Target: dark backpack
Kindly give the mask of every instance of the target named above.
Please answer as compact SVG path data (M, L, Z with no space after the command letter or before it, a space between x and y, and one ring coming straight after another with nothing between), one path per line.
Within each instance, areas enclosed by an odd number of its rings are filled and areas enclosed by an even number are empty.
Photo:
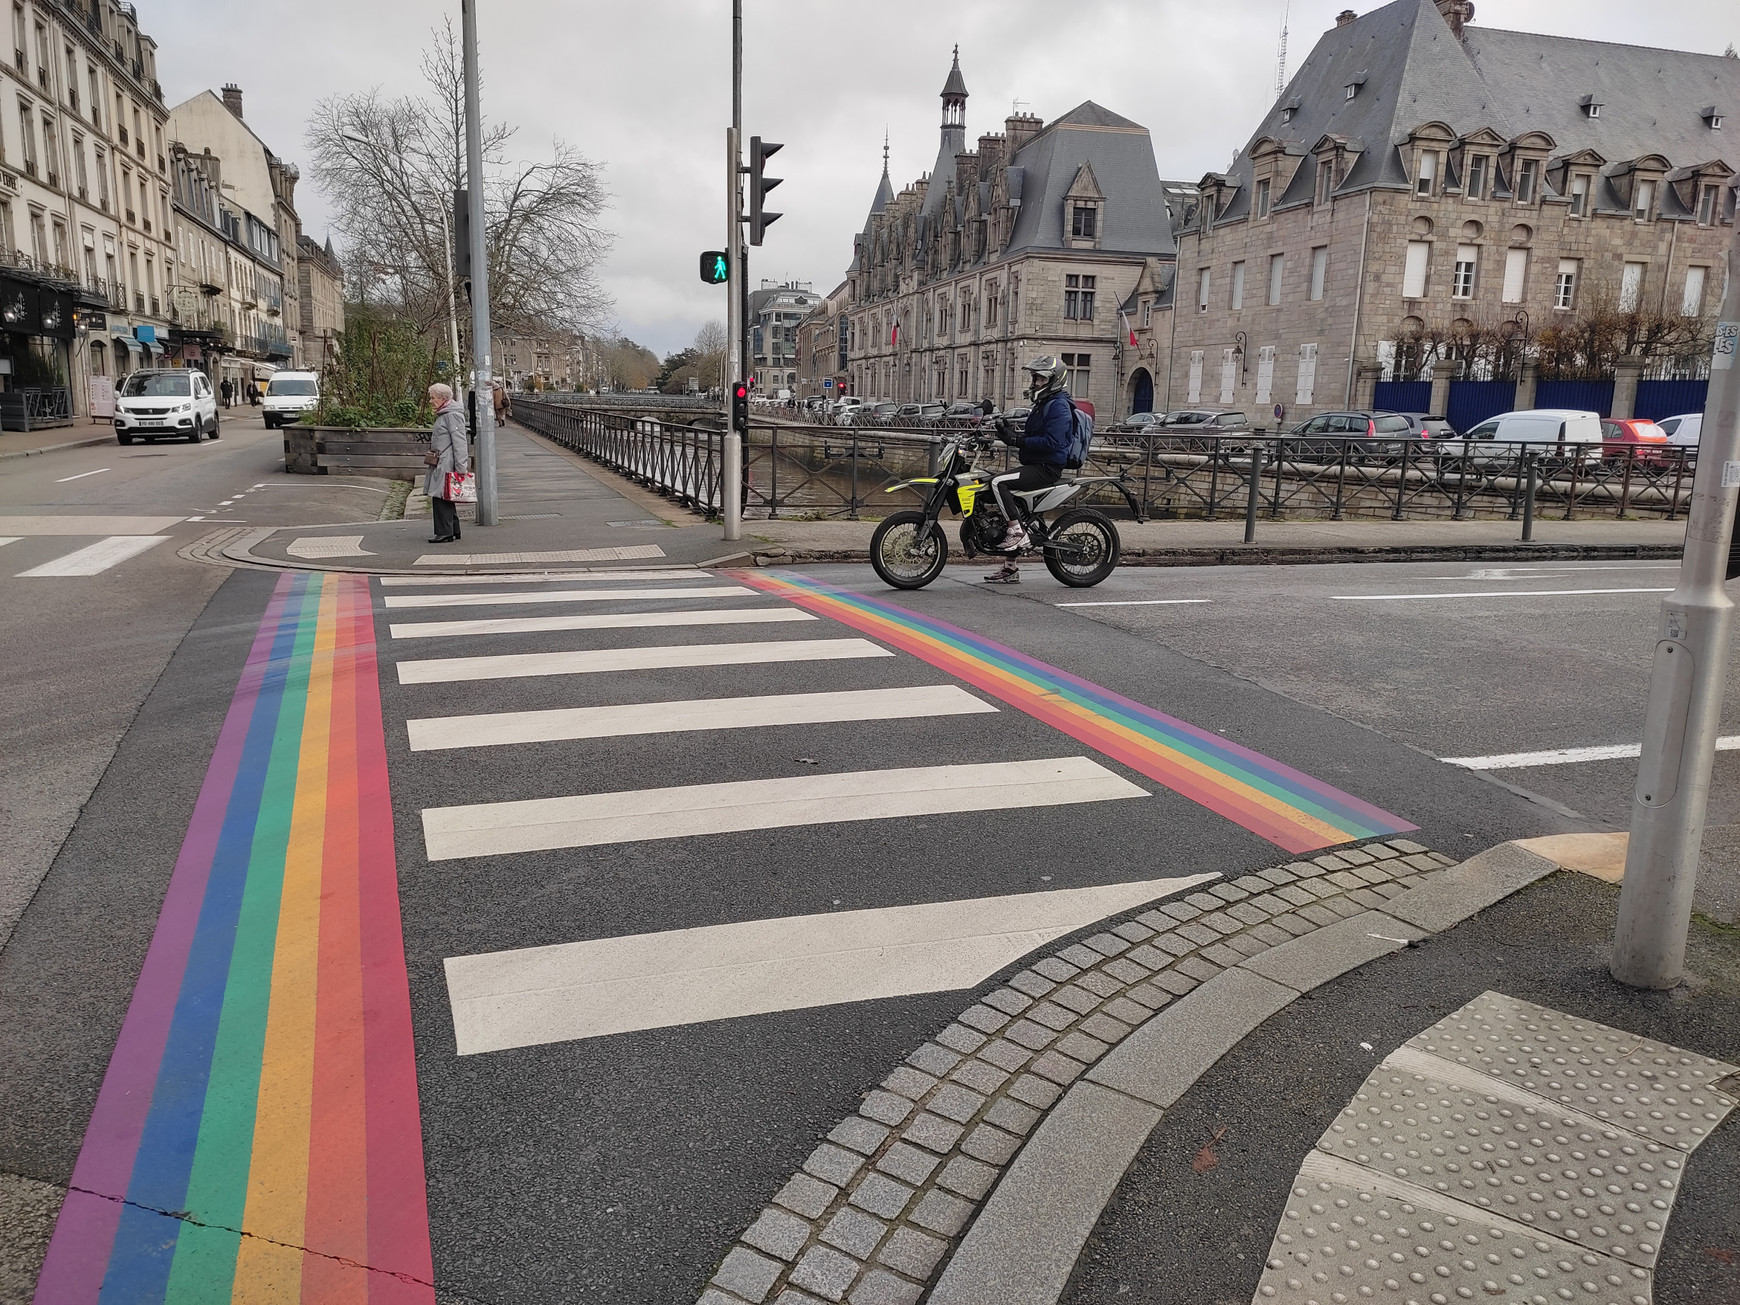
M1071 399L1072 423L1070 444L1065 463L1066 469L1074 470L1082 468L1089 454L1094 431L1094 418L1075 404Z

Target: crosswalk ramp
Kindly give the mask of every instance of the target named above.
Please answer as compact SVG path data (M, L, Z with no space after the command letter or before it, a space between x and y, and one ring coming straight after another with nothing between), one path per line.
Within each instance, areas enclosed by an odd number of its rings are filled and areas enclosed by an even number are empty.
M1163 716L1182 738L1176 779L1139 748L1119 713L1137 706L1027 658L1021 682L988 661L949 661L899 631L847 620L755 577L677 570L558 577L392 577L377 581L390 722L415 791L425 884L463 884L495 926L443 958L456 1050L470 1054L849 1001L970 987L1037 944L1109 913L1096 892L1137 903L1178 890L1178 881L1154 879L1140 844L1180 813L1179 796L1276 839L1296 835L1283 811L1322 827L1322 845L1362 835L1328 828L1360 803L1243 749L1235 760L1264 785L1253 816L1226 795L1232 746ZM907 901L876 886L835 914L776 911L744 920L749 899L773 905L822 897L863 874L886 874L908 884ZM636 896L667 897L683 881L739 918L695 927L656 927L682 913L636 912ZM1114 862L1049 888L1056 860L1079 860L1079 844L1109 830ZM888 948L903 919L942 932L922 946ZM961 881L994 890L969 896L951 875L913 872L960 861L975 867ZM602 912L648 926L597 937L588 923ZM666 962L678 934L703 948L674 970ZM1287 804L1291 775L1316 803L1308 817ZM974 653L956 630L950 657ZM1170 801L1143 817L1161 787Z

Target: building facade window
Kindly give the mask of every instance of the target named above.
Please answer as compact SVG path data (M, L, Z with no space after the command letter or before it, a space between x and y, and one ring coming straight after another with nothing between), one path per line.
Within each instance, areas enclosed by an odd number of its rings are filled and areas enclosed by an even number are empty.
M1571 183L1571 216L1582 217L1587 215L1590 184L1590 177L1584 173L1573 177Z
M1097 208L1091 205L1077 205L1073 207L1072 222L1072 234L1074 238L1092 240L1097 238Z
M1714 224L1719 193L1719 188L1714 185L1706 185L1701 188L1697 212L1697 221L1699 226L1710 226Z
M1633 215L1639 221L1650 221L1655 195L1655 183L1651 181L1637 181L1634 192Z
M1329 203L1333 187L1333 175L1334 165L1332 160L1326 159L1319 162L1316 173L1315 204L1322 205Z
M1701 316L1703 311L1703 302L1707 277L1707 269L1701 266L1688 267L1683 293L1681 311L1684 316L1691 317Z
M1538 160L1529 159L1521 162L1518 169L1518 177L1515 190L1517 203L1529 204L1534 201L1538 172Z
M1434 151L1422 151L1418 158L1415 188L1417 195L1429 197L1435 194L1439 154Z
M1067 373L1066 385L1072 396L1087 398L1091 377L1091 355L1086 353L1065 353L1060 356Z
M33 112L29 105L21 102L19 112L21 135L21 150L24 169L31 176L37 175L37 148L35 134Z
M1284 270L1284 254L1273 254L1269 260L1269 271L1267 301L1268 305L1278 305L1281 301Z
M1469 159L1466 192L1467 198L1486 199L1489 164L1489 155L1474 155Z
M1478 256L1478 247L1471 245L1459 245L1454 270L1452 285L1452 299L1471 299L1474 293Z
M1633 312L1637 310L1641 298L1645 268L1645 263L1629 261L1623 264L1619 301L1620 312Z
M1092 321L1094 317L1096 276L1090 275L1066 274L1064 316L1066 320Z
M1207 267L1199 269L1198 288L1198 313L1206 313L1209 307L1210 295L1211 270Z
M1572 259L1560 259L1555 281L1554 308L1560 310L1569 310L1574 307L1576 291L1580 268L1580 261Z
M1528 253L1526 249L1514 248L1507 251L1501 298L1504 303L1522 303L1524 298Z
M1271 182L1265 177L1256 183L1256 215L1260 220L1268 217L1270 210Z
M1410 241L1407 246L1404 266L1402 294L1406 298L1422 298L1425 294L1431 244L1425 241Z
M1326 283L1328 252L1328 246L1321 246L1313 248L1309 294L1311 301L1321 301L1324 297Z
M1242 310L1242 304L1245 275L1245 263L1241 260L1232 265L1230 288L1229 307L1233 310Z

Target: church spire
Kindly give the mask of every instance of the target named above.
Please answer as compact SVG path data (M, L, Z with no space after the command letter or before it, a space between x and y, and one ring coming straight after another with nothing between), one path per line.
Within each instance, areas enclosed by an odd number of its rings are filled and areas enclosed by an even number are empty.
M959 63L959 48L957 43L953 51L953 63L941 95L943 102L943 128L965 128L965 105L968 94Z
M883 150L883 168L881 178L871 210L871 216L885 211L894 198L889 169L889 140L885 129L885 140Z
M952 66L941 94L943 113L939 151L931 176L922 211L926 215L933 215L941 210L948 180L954 176L956 155L966 150L965 110L968 93L959 62L959 44L954 47Z

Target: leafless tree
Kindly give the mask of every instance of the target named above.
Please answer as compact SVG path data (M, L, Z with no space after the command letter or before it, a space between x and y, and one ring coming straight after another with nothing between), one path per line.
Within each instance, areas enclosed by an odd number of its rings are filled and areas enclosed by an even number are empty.
M387 98L378 90L331 97L317 104L307 132L314 181L331 200L350 289L364 301L393 306L431 336L442 336L449 303L448 256L442 217L451 214L452 194L464 181L464 106L462 61L451 20L435 30L421 65L427 91L422 97ZM485 208L492 323L506 333L594 329L609 319L610 305L597 276L612 239L599 221L608 201L599 167L565 142L557 141L548 159L538 162L511 160L512 126L485 121L484 133ZM461 296L461 325L468 316Z

